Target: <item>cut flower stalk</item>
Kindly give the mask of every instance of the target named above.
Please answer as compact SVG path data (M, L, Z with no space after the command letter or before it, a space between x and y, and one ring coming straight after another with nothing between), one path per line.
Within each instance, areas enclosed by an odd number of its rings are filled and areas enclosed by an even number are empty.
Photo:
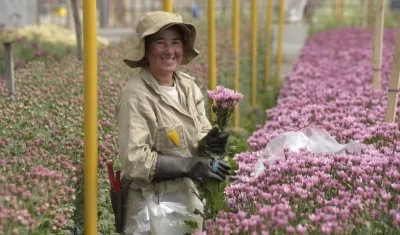
M213 127L218 127L220 132L224 133L229 125L231 119L237 104L243 98L243 94L218 85L216 91L208 91L208 96L212 104L212 112L215 119L212 123ZM215 219L219 211L227 211L227 204L225 198L225 188L228 184L230 180L226 179L221 182L209 179L202 179L199 189L199 194L196 194L200 200L204 202L204 208L203 213L199 213L203 218L203 223L209 219ZM205 157L209 157L215 159L228 161L233 160L233 156L230 156L226 153L220 154L216 154L212 152L207 148L206 144L200 141L197 146L205 149L206 155Z

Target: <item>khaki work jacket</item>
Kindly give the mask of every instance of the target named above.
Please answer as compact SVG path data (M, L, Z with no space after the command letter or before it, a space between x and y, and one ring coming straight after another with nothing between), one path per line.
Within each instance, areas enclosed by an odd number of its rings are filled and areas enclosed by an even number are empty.
M175 72L174 76L181 104L179 104L163 90L147 68L142 68L136 76L130 79L122 89L118 98L116 109L116 116L118 128L118 139L122 174L131 180L126 218L126 226L135 226L134 217L142 206L146 197L151 194L175 193L176 192L183 193L189 210L202 209L192 190L195 186L192 180L187 177L158 183L151 182L154 175L158 155L169 155L185 157L199 156L197 142L206 135L211 128L210 123L206 116L203 98L200 89L195 83L193 77L181 72ZM178 147L168 136L168 131L175 130L181 143Z

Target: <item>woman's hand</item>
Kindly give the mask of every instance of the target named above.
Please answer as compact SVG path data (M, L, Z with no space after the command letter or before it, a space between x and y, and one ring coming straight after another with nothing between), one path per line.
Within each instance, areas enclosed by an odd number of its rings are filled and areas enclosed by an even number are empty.
M226 152L227 144L229 136L229 134L225 132L221 132L218 127L215 127L209 131L206 136L203 137L199 142L198 148L201 155L207 155L207 151L218 154L221 154Z

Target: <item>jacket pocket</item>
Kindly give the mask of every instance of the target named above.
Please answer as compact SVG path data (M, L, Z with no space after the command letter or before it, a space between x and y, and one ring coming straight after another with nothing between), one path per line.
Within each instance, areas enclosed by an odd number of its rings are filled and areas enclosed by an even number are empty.
M156 150L159 151L165 152L166 151L174 151L178 150L185 149L188 147L186 136L185 137L183 126L178 124L179 125L165 126L159 126L157 129L156 146Z

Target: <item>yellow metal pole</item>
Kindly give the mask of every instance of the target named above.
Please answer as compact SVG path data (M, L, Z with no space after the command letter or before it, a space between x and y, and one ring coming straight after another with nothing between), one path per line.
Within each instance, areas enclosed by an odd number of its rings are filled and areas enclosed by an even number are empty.
M345 4L346 6L345 0L341 0L340 5L340 13L341 21L344 22L345 18Z
M98 191L98 151L98 132L97 128L98 122L97 111L98 113L97 74L97 24L96 1L90 0L83 0L83 33L84 55L84 227L85 235L97 235Z
M215 0L208 0L208 68L209 86L209 90L215 90L216 88L216 53L215 30ZM212 111L211 110L210 114L210 118L212 113Z
M272 26L273 6L273 0L267 0L267 8L266 23L267 27L266 34L266 45L265 64L265 71L264 88L267 89L268 84L270 80L271 68L271 58L272 52L271 54L272 40L272 34L273 34L272 30Z
M255 108L257 104L257 51L258 47L257 42L258 44L257 31L258 28L257 23L257 0L252 0L251 3L251 54L252 60L251 58L252 63L251 80L251 108Z
M372 27L374 16L374 4L375 6L374 2L376 1L372 0L368 0L368 11L367 15L368 13L367 20L367 26L368 28Z
M172 0L163 0L163 10L168 12L172 12L173 11Z
M398 100L398 95L400 87L400 23L397 24L397 25L396 35L397 34L395 46L394 56L392 64L391 72L390 77L388 89L388 96L386 109L385 114L385 122L395 122L396 120L396 116ZM398 21L398 22L400 22L400 12L395 12L395 16L397 17Z
M233 25L232 29L233 37L233 44L235 56L235 70L234 85L234 89L235 91L239 91L240 87L240 55L240 37L239 39L240 31L240 0L233 0L233 10L232 8L233 14L233 21L232 19ZM239 125L239 105L237 105L237 106L234 113L234 117L233 121L234 127L238 127Z
M332 0L331 5L332 12L332 16L335 20L336 22L338 19L338 2L341 0Z
M368 22L368 16L369 12L368 8L369 4L369 0L363 0L363 6L362 4L363 9L362 16L363 17L362 20L362 26L363 28L367 28Z
M376 13L375 22L374 34L373 43L373 55L372 59L373 65L373 87L376 89L381 89L381 85L382 65L382 60L383 38L384 29L385 7L385 0L380 0L380 2L377 6L378 8Z
M342 11L342 0L336 0L336 12L337 18L341 23L343 19L342 16L343 12Z
M276 86L278 87L280 86L281 76L282 55L283 47L284 28L285 20L285 0L280 0L279 19L278 35L277 42L277 47L276 66Z

